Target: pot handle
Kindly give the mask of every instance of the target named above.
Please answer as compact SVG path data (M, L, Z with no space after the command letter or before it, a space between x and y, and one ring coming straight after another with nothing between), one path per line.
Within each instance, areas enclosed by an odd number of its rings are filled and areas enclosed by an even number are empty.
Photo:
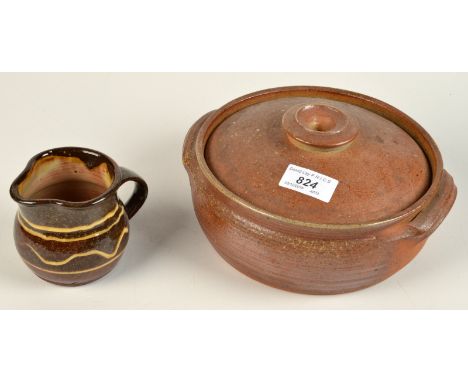
M450 210L455 200L457 194L457 190L452 177L447 171L443 170L440 186L438 191L431 203L414 218L409 224L408 237L415 238L421 240L425 239L434 232L445 218Z
M123 167L120 167L121 175L121 179L119 187L125 183L129 181L135 182L135 187L133 192L128 201L124 204L126 213L127 213L129 219L131 219L141 207L145 201L147 197L148 193L148 187L146 182L142 178L132 171Z

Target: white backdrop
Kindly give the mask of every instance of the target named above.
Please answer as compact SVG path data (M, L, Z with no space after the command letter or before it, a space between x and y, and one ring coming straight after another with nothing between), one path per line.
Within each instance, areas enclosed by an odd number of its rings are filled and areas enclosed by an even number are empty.
M468 179L466 109L468 97L468 74L302 74L298 73L264 74L161 74L0 74L0 128L2 140L0 189L2 197L0 219L2 251L0 258L0 308L468 308L468 254L466 217L467 205L465 191ZM454 178L459 192L454 208L414 261L391 278L373 287L349 294L333 296L311 296L295 294L271 288L252 280L235 270L219 257L204 236L193 214L188 179L181 162L182 143L188 129L202 114L246 93L270 87L301 84L338 87L364 93L390 103L413 117L432 135L441 150L445 166ZM16 205L8 196L9 185L33 155L45 149L68 145L94 148L109 155L120 164L140 174L149 183L150 195L142 210L132 219L130 240L123 258L114 270L104 278L88 285L75 288L58 287L40 280L23 264L14 246L12 228ZM128 195L128 186L121 194Z

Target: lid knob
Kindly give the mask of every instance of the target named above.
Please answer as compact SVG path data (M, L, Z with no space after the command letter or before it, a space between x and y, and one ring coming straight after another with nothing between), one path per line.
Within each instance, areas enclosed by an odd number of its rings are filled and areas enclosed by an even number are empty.
M298 147L304 150L320 150L327 151L345 148L358 134L357 123L352 117L333 107L321 104L302 104L291 107L284 113L282 124L288 135L289 140Z

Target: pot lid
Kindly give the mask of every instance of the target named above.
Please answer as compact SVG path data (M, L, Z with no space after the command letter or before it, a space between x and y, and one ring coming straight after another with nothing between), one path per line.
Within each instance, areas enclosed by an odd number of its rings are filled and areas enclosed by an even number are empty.
M431 167L422 148L408 132L388 117L393 112L400 112L385 103L386 113L375 113L373 103L377 100L364 96L352 102L342 95L347 92L331 89L310 87L312 96L302 96L308 92L297 93L288 88L267 90L262 93L263 97L255 98L244 97L227 105L219 110L226 110L226 116L210 130L211 134L207 138L204 152L207 165L216 178L230 191L252 205L276 215L299 221L322 224L359 224L384 220L409 207L425 194L431 183Z

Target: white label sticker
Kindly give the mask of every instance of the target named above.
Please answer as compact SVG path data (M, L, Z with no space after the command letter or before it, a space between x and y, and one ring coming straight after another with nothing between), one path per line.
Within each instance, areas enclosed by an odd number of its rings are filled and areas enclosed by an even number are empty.
M327 203L329 202L339 182L335 179L311 170L305 168L290 164L283 175L279 183L279 186L287 188L315 198Z

